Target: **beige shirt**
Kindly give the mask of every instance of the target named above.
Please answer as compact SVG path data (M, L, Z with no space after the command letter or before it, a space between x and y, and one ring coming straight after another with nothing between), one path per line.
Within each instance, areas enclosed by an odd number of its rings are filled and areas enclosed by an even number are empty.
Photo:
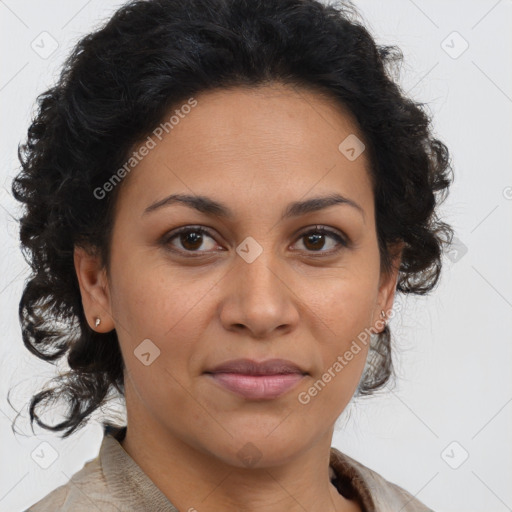
M125 436L126 428L118 429L107 426L98 456L85 464L81 470L74 474L70 481L54 490L30 508L25 512L179 512L176 508L128 454L119 442ZM364 512L434 512L400 487L386 480L375 472L334 448L331 448L330 463L331 480L341 494L347 498L357 500Z

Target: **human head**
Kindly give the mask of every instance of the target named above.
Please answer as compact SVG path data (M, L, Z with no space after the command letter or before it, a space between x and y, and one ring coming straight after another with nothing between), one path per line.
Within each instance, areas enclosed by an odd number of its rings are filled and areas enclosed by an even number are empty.
M316 91L340 105L354 118L365 146L375 201L375 225L382 273L391 272L394 243L403 243L397 292L423 294L433 289L440 275L442 237L449 238L449 227L437 219L436 208L449 184L448 149L431 134L429 118L421 106L406 98L390 75L390 66L401 59L397 48L378 47L348 4L336 8L313 1L287 0L282 2L218 1L133 1L121 8L104 27L82 39L68 59L57 85L40 96L38 113L29 130L27 142L19 150L23 169L12 186L16 198L27 205L19 234L33 271L19 304L24 343L36 355L50 361L66 356L71 369L58 391L70 401L71 409L68 419L52 428L72 433L102 403L113 386L123 393L123 365L116 332L98 333L91 329L85 317L73 257L75 246L95 248L108 269L117 200L123 189L123 182L99 200L97 192L128 159L130 154L179 106L205 92L232 88L285 84L299 91ZM388 325L375 339L369 355L371 363L358 388L363 395L384 385L391 373L390 330ZM31 416L37 403L50 398L47 391L33 397ZM54 319L66 324L55 328Z

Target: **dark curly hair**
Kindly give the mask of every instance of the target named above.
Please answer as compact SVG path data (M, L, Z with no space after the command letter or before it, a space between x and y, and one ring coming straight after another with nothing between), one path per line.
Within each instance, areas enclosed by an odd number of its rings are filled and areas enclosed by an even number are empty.
M408 99L392 76L404 57L398 47L377 45L351 3L325 4L313 0L138 0L123 5L102 27L81 39L65 62L57 84L37 97L38 108L29 128L26 141L17 147L21 168L12 185L13 195L25 205L19 226L22 251L32 270L19 303L19 314L24 345L37 357L53 363L66 356L70 371L56 378L56 386L42 390L30 399L30 421L66 437L84 425L91 414L106 402L111 392L124 394L123 374L125 370L115 330L101 335L90 328L86 322L73 261L74 246L95 248L108 271L114 209L120 186L99 201L93 193L129 158L132 147L158 126L172 107L203 91L240 86L253 87L275 83L321 92L353 113L365 140L375 198L376 225L382 270L390 270L393 243L404 243L396 291L422 295L435 288L440 275L443 244L450 244L454 230L437 216L436 208L444 199L453 177L448 148L432 135L431 120L423 104ZM370 345L369 360L357 392L364 395L382 387L392 374L390 329L388 325ZM52 426L43 422L36 412L37 406L64 399L68 409L65 421Z

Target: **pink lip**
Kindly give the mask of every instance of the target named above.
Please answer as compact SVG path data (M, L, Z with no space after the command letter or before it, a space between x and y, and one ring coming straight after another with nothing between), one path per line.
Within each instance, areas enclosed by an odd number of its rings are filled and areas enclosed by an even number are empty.
M219 365L206 373L219 385L247 399L260 400L274 399L282 395L298 384L307 374L291 361L280 359L273 359L261 362L257 362L247 359L237 359Z
M304 376L301 374L295 373L276 375L260 375L260 376L241 374L227 373L215 373L210 375L217 383L229 390L248 399L256 400L277 398L295 386Z

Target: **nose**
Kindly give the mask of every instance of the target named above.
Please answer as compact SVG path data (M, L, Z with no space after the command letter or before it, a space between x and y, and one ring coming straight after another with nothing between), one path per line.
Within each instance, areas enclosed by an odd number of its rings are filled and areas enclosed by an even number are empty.
M291 332L297 326L300 316L290 270L286 271L283 264L273 257L270 250L264 251L253 261L249 262L238 256L233 264L235 265L229 275L220 311L220 319L226 330L244 332L257 339L265 339Z

